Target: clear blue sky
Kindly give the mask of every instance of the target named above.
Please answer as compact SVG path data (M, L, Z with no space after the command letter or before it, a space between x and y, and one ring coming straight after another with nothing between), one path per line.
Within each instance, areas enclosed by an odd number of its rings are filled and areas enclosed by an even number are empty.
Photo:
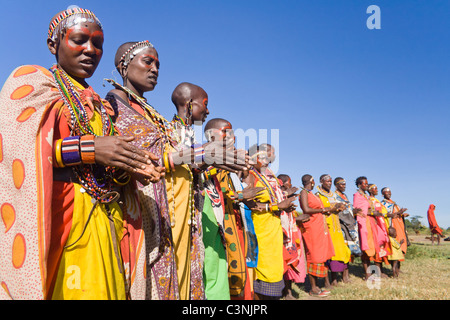
M423 216L422 222L427 225L426 214L429 204L435 203L437 220L441 227L450 227L450 171L449 128L450 110L450 1L341 0L289 1L234 0L184 1L165 0L157 1L12 1L3 1L0 25L2 43L0 77L2 83L16 66L24 64L38 64L49 68L55 61L45 45L49 21L54 14L72 4L94 11L104 25L105 40L103 60L89 83L103 96L111 87L102 87L103 78L112 76L114 52L122 42L148 40L158 49L161 63L159 82L155 90L146 94L149 102L170 119L175 110L170 100L171 92L179 82L188 81L202 86L209 94L210 117L227 118L235 128L280 129L279 173L289 173L295 185L299 185L302 174L311 173L317 180L322 173L329 173L332 177L341 176L347 180L347 194L351 196L355 191L354 180L361 175L367 176L370 183L391 187L394 200L408 209L411 216ZM366 27L367 7L373 4L381 8L381 30L370 30Z

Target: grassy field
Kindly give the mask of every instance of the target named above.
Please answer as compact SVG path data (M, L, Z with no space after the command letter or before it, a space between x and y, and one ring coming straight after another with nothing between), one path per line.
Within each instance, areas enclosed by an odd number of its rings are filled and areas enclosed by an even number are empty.
M359 258L355 259L355 262L350 264L349 268L350 272L350 283L339 282L339 284L331 290L331 294L326 298L313 298L308 295L309 287L308 281L304 284L294 285L294 295L300 300L322 299L333 300L450 300L450 242L442 239L439 247L436 243L432 245L430 240L426 239L424 235L410 236L412 244L408 248L406 259L401 266L402 271L397 279L392 278L391 265L384 266L383 271L390 277L381 279L379 283L368 283L362 279L363 271Z

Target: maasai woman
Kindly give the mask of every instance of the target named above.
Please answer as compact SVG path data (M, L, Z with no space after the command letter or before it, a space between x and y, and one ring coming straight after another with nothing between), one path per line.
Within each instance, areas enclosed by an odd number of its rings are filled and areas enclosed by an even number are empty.
M0 280L3 289L0 293L0 298L28 299L125 299L127 295L124 267L119 245L124 230L122 210L117 202L119 195L113 187L126 183L128 177L123 170L135 174L143 168L153 169L147 154L128 144L133 138L117 137L110 116L113 112L110 106L98 96L85 80L92 76L102 56L103 34L101 23L91 11L74 6L55 15L50 24L47 41L50 52L56 56L57 64L49 71L39 66L23 66L16 69L7 80L0 94L0 105L4 107L0 121L0 134L2 139L1 162L2 217L6 227L0 236L1 255ZM160 177L156 174L154 182Z
M217 240L218 227L214 223L209 225L213 229L205 230L208 234L203 234L202 223L203 213L206 213L205 217L209 215L210 222L214 220L212 213L219 214L223 218L223 202L217 200L222 198L220 186L216 182L213 172L218 168L222 168L226 170L246 168L246 165L235 165L221 159L212 159L209 151L214 148L218 151L224 152L222 140L226 140L224 135L218 136L216 141L209 141L203 146L196 141L193 126L201 127L209 114L208 105L208 95L204 89L192 83L184 82L177 85L172 94L172 101L177 111L171 123L178 134L179 142L189 149L194 149L194 157L190 167L193 174L193 191L194 203L191 214L192 218L187 222L190 227L190 272L190 299L228 299L230 295L229 287L211 285L215 280L205 283L204 273L206 254L212 248L205 248L204 239L211 235L211 239ZM217 271L213 266L208 277ZM235 156L234 150L224 154ZM210 121L205 127L205 133L209 125L215 121ZM181 245L177 252L183 254ZM223 295L222 287L227 287ZM241 156L238 161L245 160ZM205 165L205 161L213 166ZM185 238L189 235L183 232ZM232 138L231 145L235 142ZM204 146L206 150L202 152Z
M348 199L345 193L346 187L346 181L342 177L338 177L334 179L334 184L336 188L335 194L338 202L344 203L346 209L340 212L339 213L339 218L342 230L344 237L344 239L352 254L350 261L352 261L353 256L361 256L361 251L359 241L358 229L358 225L355 217L358 216L361 209L357 208L353 208L352 203ZM349 282L349 270L348 268L343 271L343 282Z
M405 227L404 222L405 217L410 216L406 212L408 208L400 208L391 198L392 194L390 188L383 188L381 191L384 198L381 202L387 210L389 219L389 225L396 229L397 236L396 239L398 243L401 243L401 249L404 255L407 251L408 242L408 238Z
M329 232L325 217L323 214L331 212L332 207L324 207L320 198L312 193L315 183L311 175L307 174L302 177L303 187L300 196L299 202L303 213L310 216L309 221L303 223L302 235L304 240L308 275L311 285L310 295L320 297L325 297L329 295L330 291L322 289L317 285L317 278L325 278L325 286L330 287L328 276L328 269L325 263L335 255L333 244Z
M160 164L166 168L165 185L158 185L142 188L140 192L142 202L149 208L157 227L151 237L157 240L147 246L152 253L148 262L152 272L153 288L159 288L152 291L152 299L170 299L178 297L183 300L194 299L204 299L202 276L199 266L203 264L202 248L198 247L201 231L200 211L194 207L194 176L190 166L196 162L202 166L204 151L202 145L194 144L191 123L206 119L208 98L204 90L195 90L193 95L183 103L186 112L182 113L180 107L176 105L179 113L170 123L150 105L142 95L154 89L159 73L159 57L153 45L147 41L125 43L117 50L115 64L123 79L123 86L112 80L107 80L116 87L108 95L108 99L117 107L118 117L116 124L119 129L139 136L138 145L151 150L161 156ZM178 87L174 90L173 97L177 97L177 91ZM135 123L136 118L140 123ZM159 188L156 193L155 188ZM194 266L195 270L190 269Z
M283 232L281 224L280 215L283 211L292 211L296 208L293 203L294 197L283 199L283 195L276 177L268 167L271 162L275 160L274 149L271 145L265 144L258 146L253 146L249 151L250 156L256 158L257 163L250 172L250 185L257 187L264 187L264 191L256 198L258 202L265 204L266 208L262 212L252 211L252 216L258 243L258 263L256 269L256 279L254 282L255 299L277 299L281 297L284 286L283 275L285 271L283 252Z
M219 170L216 177L220 185L224 200L224 209L223 232L226 248L228 267L228 279L230 291L230 298L233 300L253 300L253 294L251 288L251 278L250 280L246 260L249 240L248 237L249 233L248 224L254 222L246 220L244 202L255 198L264 188L260 187L258 188L248 187L244 189L237 174L224 170ZM224 119L217 118L209 121L205 130L205 136L208 138L216 137L219 139L230 140L234 145L234 134L231 123Z
M205 90L199 86L188 82L183 82L176 86L172 93L171 99L177 111L173 118L171 123L177 133L180 143L189 148L194 145L199 146L195 134L193 127L194 123L199 127L203 124L209 114L208 103L208 96ZM203 273L205 249L203 244L202 223L201 221L204 202L204 197L202 194L201 185L198 180L201 174L202 169L199 167L200 163L193 163L191 167L193 175L193 193L194 203L191 215L193 219L190 225L190 257L186 257L190 262L190 300L201 300L206 298L203 277ZM178 253L181 253L182 247L179 247ZM182 270L178 270L179 274ZM186 239L187 234L184 234Z
M301 231L297 224L308 220L310 216L303 214L299 214L296 210L288 213L285 212L281 217L284 236L284 251L285 261L287 265L287 269L284 275L285 285L284 293L283 295L286 300L294 300L295 298L292 293L292 283L304 283L306 276L306 262L304 252L304 248ZM285 174L280 174L277 177L280 182L281 189L286 197L294 195L298 188L292 186L291 178Z
M139 299L149 298L156 300L179 299L178 283L167 196L164 180L154 184L139 184L139 200L142 213L135 216L131 216L127 224L133 227L129 233L131 239L135 239L132 250L129 250L132 255L130 269L136 285L132 287L132 299ZM159 64L158 55L152 44L147 41L125 43L118 48L115 58L115 65L123 80L123 86L109 80L116 88L108 92L107 98L116 111L116 127L123 133L135 136L134 144L153 153L158 156L158 164L164 168L164 148L171 143L175 144L171 129L167 121L153 108L146 101L143 97L143 92L152 91L156 85L159 72Z
M350 259L351 251L345 242L344 237L340 223L338 214L346 207L343 204L337 201L336 196L331 190L332 180L329 175L326 174L319 177L322 185L317 187L318 191L316 194L321 200L325 208L330 206L332 214L326 216L326 220L333 245L335 253L327 263L328 268L331 272L331 278L332 280L331 285L337 285L337 277L338 273L343 272L349 267L347 265Z
M374 217L376 222L377 236L378 243L380 247L380 251L379 255L382 259L381 263L375 262L380 268L381 274L384 278L388 276L382 272L382 262L389 264L388 257L392 252L389 235L388 229L389 227L389 223L387 214L387 210L382 204L375 196L378 195L378 187L374 184L369 184L368 193L369 191L369 199L371 200L376 213L377 213Z
M365 278L368 278L371 274L367 272L370 261L374 261L378 266L381 264L382 260L381 256L385 256L386 252L381 250L380 247L377 236L378 232L377 227L377 222L375 218L378 213L376 212L373 204L366 193L368 189L369 185L366 177L362 176L356 179L356 186L359 188L353 197L353 207L361 209L361 214L357 216L359 231L361 249L363 252L361 258L365 274Z

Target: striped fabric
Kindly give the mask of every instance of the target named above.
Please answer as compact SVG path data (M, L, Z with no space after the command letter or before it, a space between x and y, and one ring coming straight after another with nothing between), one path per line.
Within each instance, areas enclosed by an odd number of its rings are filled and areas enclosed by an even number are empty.
M82 162L85 164L94 164L95 162L95 146L94 137L95 136L91 135L80 136L80 150Z
M63 159L64 164L69 166L72 165L77 165L81 164L80 145L80 137L78 136L74 136L72 137L68 137L63 139L61 147L62 161Z
M254 292L262 295L274 297L280 297L282 296L282 292L285 286L284 280L279 281L279 282L272 283L266 282L258 279L254 281Z

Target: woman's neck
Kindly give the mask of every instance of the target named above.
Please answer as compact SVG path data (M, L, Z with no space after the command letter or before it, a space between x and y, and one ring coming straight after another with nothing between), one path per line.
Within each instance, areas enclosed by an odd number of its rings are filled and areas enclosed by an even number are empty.
M145 98L143 96L144 92L143 91L136 88L128 81L126 81L126 85L124 82L123 86L128 88L129 89L135 94L139 97L141 98Z
M75 77L66 72L62 67L58 65L59 68L65 72L65 73L74 84L81 89L85 89L89 87L89 86L84 78L81 78Z

